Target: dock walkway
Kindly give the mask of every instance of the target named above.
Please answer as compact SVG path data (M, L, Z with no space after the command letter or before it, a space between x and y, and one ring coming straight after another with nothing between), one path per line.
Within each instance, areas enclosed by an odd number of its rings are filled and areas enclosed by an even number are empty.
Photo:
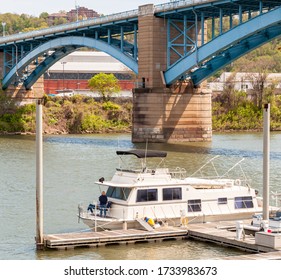
M91 231L83 232L68 233L58 234L53 234L44 236L44 245L46 248L59 249L68 249L80 247L93 247L116 244L126 244L142 242L151 242L159 240L171 240L181 238L185 238L187 234L187 229L178 228L174 227L162 227L153 231L149 231L133 229L123 230L106 231L96 232Z
M255 235L244 235L242 239L237 241L236 234L235 221L226 221L228 222L193 224L189 224L186 228L176 227L162 227L149 231L133 229L95 232L91 231L70 233L44 235L44 244L45 248L56 249L72 249L80 247L86 248L116 244L127 244L145 242L153 242L166 240L189 239L189 238L201 241L215 243L221 246L236 248L247 252L247 255L234 256L224 259L281 259L281 248L272 248L255 244Z

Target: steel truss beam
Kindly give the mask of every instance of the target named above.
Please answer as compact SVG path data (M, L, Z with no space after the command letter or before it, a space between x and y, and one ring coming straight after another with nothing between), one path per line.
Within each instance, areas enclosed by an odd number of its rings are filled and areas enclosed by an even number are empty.
M199 85L203 81L225 66L229 64L240 57L264 44L273 40L281 35L281 24L270 27L261 32L241 41L235 45L223 51L218 55L211 59L189 75L192 80L194 85Z
M246 42L251 46L251 50L281 35L281 33L277 34L271 30L273 30L276 26L280 33L279 27L281 23L281 7L269 11L238 25L195 50L192 53L178 61L164 73L164 77L166 85L170 85L185 76L189 75L193 78L196 85L218 70L227 64L226 57L232 57L228 59L229 63L249 51L249 49L244 47L244 51L241 51L240 54L234 54L234 46L241 45L241 42ZM269 35L262 36L263 40L259 40L259 44L255 47L253 43L255 39L255 35L262 34L267 34L267 30ZM223 61L215 57L222 57L223 53L225 58ZM210 70L200 70L201 67L206 68L206 67ZM208 59L210 62L207 64ZM270 35L272 33L276 35ZM219 64L218 61L222 61ZM195 71L192 74L191 71Z
M55 51L50 55L45 55L45 59L28 75L25 78L24 84L27 89L31 89L30 88L42 74L56 62L79 47L87 47L92 48L103 51L107 53L118 60L124 64L137 74L138 72L138 67L137 62L134 57L133 57L121 52L120 49L116 48L114 45L110 45L100 40L85 37L73 36L67 36L65 37L57 38L49 41L38 46L28 53L20 60L14 65L4 78L2 82L2 88L5 89L14 81L19 74L23 74L26 68L30 64L39 57L44 57L44 53L45 54L51 51ZM134 48L134 46L126 45L126 47L123 41L123 48L130 47ZM116 45L118 40L114 39L115 45Z
M176 20L168 19L167 34L167 65L169 69L177 60L182 58L186 56L196 47L197 41L191 38L188 34L189 30L190 31L194 28L196 23L190 21L189 22L185 16L183 20Z

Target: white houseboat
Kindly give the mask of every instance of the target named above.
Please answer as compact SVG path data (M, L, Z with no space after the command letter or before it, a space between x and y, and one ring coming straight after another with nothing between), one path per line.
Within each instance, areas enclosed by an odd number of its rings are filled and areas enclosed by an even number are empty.
M188 223L199 223L211 221L233 220L250 218L255 214L261 213L262 209L262 202L257 196L257 191L250 187L249 183L243 178L237 178L229 179L226 175L220 176L217 174L216 178L204 178L194 176L186 177L186 170L178 168L172 171L165 167L161 167L167 154L166 152L158 151L136 150L131 150L127 151L116 151L120 157L132 155L140 159L141 165L139 169L131 168L117 168L115 173L111 180L107 181L102 178L95 184L102 186L102 189L107 189L106 194L108 198L108 204L106 217L101 217L98 203L94 202L88 210L80 205L78 216L86 225L97 230L105 230L127 228L140 228L144 226L144 220L152 220L157 224L166 224L176 226L185 225ZM156 168L147 168L147 158L161 158L160 162ZM213 158L202 167L206 167L208 163L213 163ZM234 165L237 167L240 162Z

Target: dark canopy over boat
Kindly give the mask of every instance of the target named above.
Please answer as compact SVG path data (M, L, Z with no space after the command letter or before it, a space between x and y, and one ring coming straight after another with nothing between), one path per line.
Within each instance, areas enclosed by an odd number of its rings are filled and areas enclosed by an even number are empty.
M140 158L156 157L160 157L162 158L167 156L167 152L159 151L145 150L141 150L135 149L137 150L120 151L116 151L117 155L134 155Z

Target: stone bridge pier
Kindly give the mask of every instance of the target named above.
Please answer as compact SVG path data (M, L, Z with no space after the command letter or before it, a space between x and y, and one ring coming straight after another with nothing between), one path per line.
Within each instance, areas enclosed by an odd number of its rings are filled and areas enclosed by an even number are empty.
M43 74L36 82L30 90L26 90L22 82L19 81L15 83L10 85L5 91L5 93L14 98L18 101L29 100L35 99L42 98L44 94L44 81ZM5 53L0 51L0 80L2 80L4 75L4 68L3 70L4 60L11 59L11 57L7 53L5 58L4 59Z
M165 71L167 67L167 24L166 19L155 17L153 11L153 5L139 6L139 22L138 45L139 66L138 83L138 88L133 89L133 119L132 142L166 142L189 141L210 141L212 136L211 93L207 91L203 84L198 88L194 88L190 83L179 83L167 88L163 81L161 71ZM197 41L200 46L201 32L198 32L198 37ZM195 37L195 30L193 30L194 35Z

